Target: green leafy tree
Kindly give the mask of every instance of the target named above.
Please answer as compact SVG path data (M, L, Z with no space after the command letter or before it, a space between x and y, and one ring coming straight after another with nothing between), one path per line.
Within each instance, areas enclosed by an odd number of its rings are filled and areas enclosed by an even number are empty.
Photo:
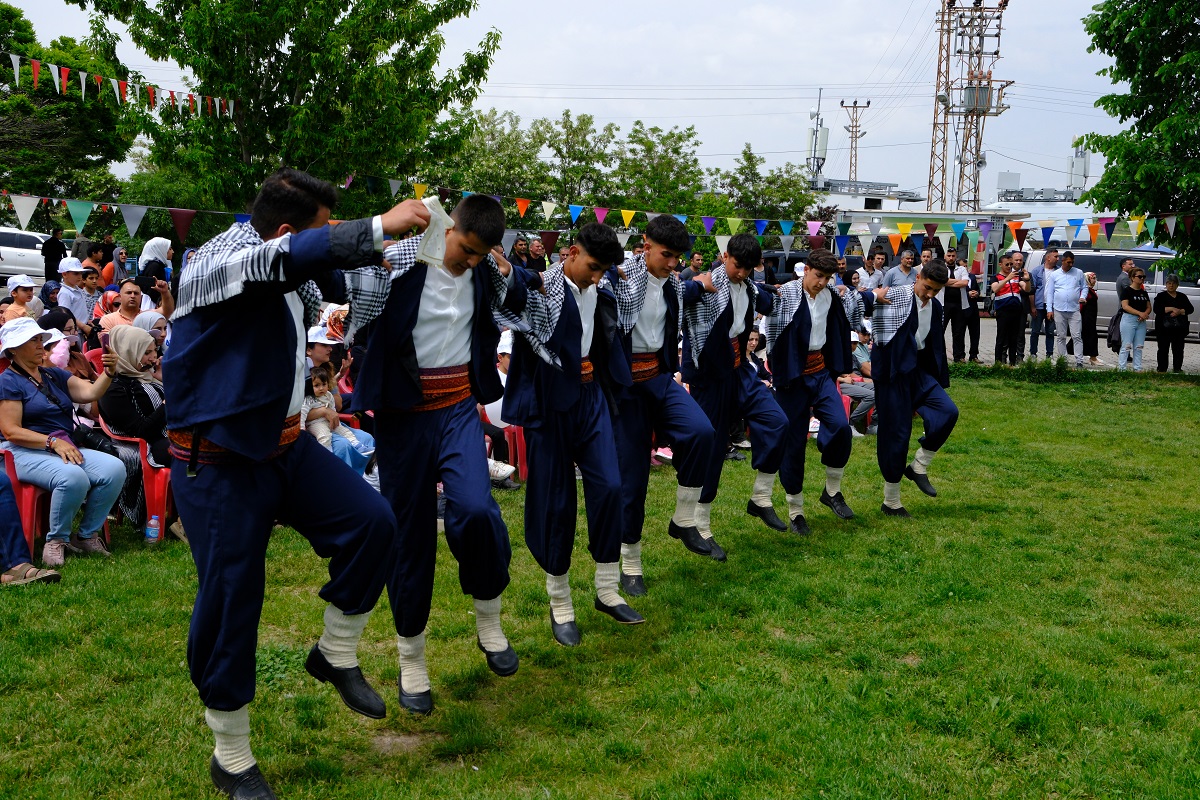
M446 115L475 101L499 43L500 34L493 30L457 64L438 75L434 68L444 56L443 26L477 9L477 0L331 0L327 2L235 0L71 0L126 23L133 41L154 59L172 61L194 74L195 93L234 100L232 119L180 113L172 107L162 110L150 153L159 166L178 165L197 179L223 209L242 209L264 177L281 165L294 166L335 182L352 174L372 176L414 176L427 164L443 161L463 144L470 131L462 115ZM362 180L345 193L339 213L349 215L378 206L386 185Z
M765 160L753 152L751 144L747 143L731 170L710 170L710 180L714 189L728 196L741 216L751 219L764 219L805 220L819 197L809 187L809 180L806 168L789 163L763 172Z
M627 136L616 144L615 165L611 177L612 191L618 196L614 199L622 208L689 214L703 188L704 176L697 154L700 142L693 125L683 129L676 127L666 130L656 127L647 128L640 120L635 122Z
M597 130L593 116L584 113L575 118L567 109L557 121L538 119L531 126L532 134L542 141L551 154L549 161L552 191L551 199L561 204L601 204L613 198L613 189L609 173L615 159L614 146L618 133L617 125L610 123Z
M1084 197L1096 208L1131 214L1193 210L1200 206L1200 130L1195 123L1200 116L1200 44L1193 33L1200 13L1200 2L1189 0L1165 4L1148 0L1103 0L1083 21L1093 41L1089 51L1099 51L1113 58L1113 64L1099 72L1117 84L1128 84L1128 91L1102 96L1096 104L1127 127L1114 135L1089 134L1081 138L1085 146L1104 155L1107 164L1100 180ZM1177 263L1195 275L1200 253L1200 225L1188 237L1181 219L1170 245L1182 253ZM1169 238L1165 224L1158 224L1154 237L1163 242Z
M46 47L37 42L33 27L16 7L0 2L0 51L11 52L43 62L38 87L33 86L32 65L23 59L19 83L0 90L0 185L9 191L58 198L106 200L114 198L118 183L108 170L108 164L121 161L132 146L137 126L124 118L107 83L98 90L90 75L125 78L128 73L118 62L108 40L92 38L83 44L62 36ZM54 88L55 77L49 73L48 63L72 69L65 95ZM56 210L40 207L30 225L47 228L59 222ZM76 76L80 70L89 73L87 98L82 96ZM15 222L15 216L9 211L5 222Z

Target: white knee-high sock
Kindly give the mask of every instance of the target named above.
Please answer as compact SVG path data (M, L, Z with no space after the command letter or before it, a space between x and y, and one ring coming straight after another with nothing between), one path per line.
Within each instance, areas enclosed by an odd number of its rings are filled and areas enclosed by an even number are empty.
M331 604L326 609L324 613L325 630L318 642L319 649L333 667L345 669L358 666L357 649L362 634L370 618L370 612L356 615L347 615Z
M911 465L915 473L922 474L926 474L928 467L937 451L928 451L923 448L918 448Z
M884 505L893 509L902 507L900 496L900 486L899 482L893 483L885 481L884 490Z
M215 740L214 755L222 768L232 774L242 773L254 766L257 762L252 754L249 742L250 728L248 714L248 705L234 711L220 711L206 708L205 713L206 722L214 734Z
M625 603L617 591L620 570L618 562L609 562L607 563L596 563L595 576L595 586L598 599L606 605L611 606L621 605Z
M474 599L477 627L477 634L480 642L486 651L494 653L502 652L508 648L508 642L502 630L500 619L501 600L499 596L491 600Z
M772 505L772 493L776 477L776 473L770 473L758 472L755 479L754 486L751 498L754 503L760 507L764 507Z
M621 549L621 572L626 575L637 576L643 575L643 570L641 558L641 541L630 544L622 544Z
M690 487L678 486L676 508L672 520L677 525L681 527L689 527L695 525L696 506L700 498L701 487Z
M576 620L571 597L571 592L568 573L557 576L546 573L546 587L550 600L550 604L553 621L560 624Z
M844 468L826 467L826 492L831 496L835 495L839 493L842 479L844 472Z
M401 685L404 692L410 694L415 694L427 691L431 689L425 658L425 649L426 641L424 632L413 637L405 637L397 636Z
M695 522L699 532L704 539L712 539L713 535L711 531L710 515L711 509L711 503L698 503L696 507Z
M789 510L789 519L804 515L804 501L803 492L795 494L788 493L786 496Z

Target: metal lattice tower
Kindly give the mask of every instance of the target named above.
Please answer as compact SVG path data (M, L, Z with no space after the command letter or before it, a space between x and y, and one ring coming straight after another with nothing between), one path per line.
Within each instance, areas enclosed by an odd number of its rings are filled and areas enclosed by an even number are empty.
M851 105L847 105L843 99L840 106L847 111L850 119L850 124L844 127L850 137L850 155L849 180L852 184L857 181L858 152L858 140L866 135L866 131L861 129L860 119L863 112L870 107L870 100L867 100L865 105L861 106L856 98Z
M999 42L1002 29L1002 17L1009 0L1001 0L994 6L984 6L981 0L975 0L969 5L957 6L956 0L942 0L937 16L939 31L939 57L928 196L930 209L953 207L956 211L978 211L980 206L980 172L985 165L983 149L983 134L986 118L1003 113L1008 108L1003 103L1003 92L1012 82L993 79L992 68L1000 56ZM947 188L950 123L952 118L957 148L954 204L948 202ZM958 65L956 70L952 68L951 59Z

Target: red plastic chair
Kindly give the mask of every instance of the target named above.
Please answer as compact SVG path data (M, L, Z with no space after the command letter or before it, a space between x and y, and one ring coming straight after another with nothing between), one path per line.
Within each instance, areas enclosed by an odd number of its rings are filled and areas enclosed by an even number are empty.
M141 464L147 519L153 516L158 516L160 523L160 535L166 524L169 515L173 513L173 495L170 484L170 469L165 467L157 467L149 463L149 446L146 440L115 434L101 418L99 423L106 434L112 439L138 445Z
M103 348L96 348L86 352L85 356L93 366L98 374L104 372L104 366L102 360L104 353Z
M504 429L506 442L508 445L511 463L517 468L520 481L525 484L528 473L528 463L525 440L522 426L510 425Z
M10 451L4 450L5 470L13 489L26 541L32 559L35 549L35 540L45 536L49 528L50 493L40 487L21 482L18 478L14 460Z
M340 421L348 427L356 429L361 429L361 424L358 418L352 414L341 413L338 415Z

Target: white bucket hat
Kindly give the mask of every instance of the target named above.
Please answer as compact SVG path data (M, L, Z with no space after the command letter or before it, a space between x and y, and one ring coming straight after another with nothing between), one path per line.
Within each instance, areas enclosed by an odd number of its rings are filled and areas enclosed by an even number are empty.
M52 334L48 331L42 329L33 318L23 317L11 321L0 327L0 350L9 350L21 346L32 339L40 337L44 346L52 338Z

